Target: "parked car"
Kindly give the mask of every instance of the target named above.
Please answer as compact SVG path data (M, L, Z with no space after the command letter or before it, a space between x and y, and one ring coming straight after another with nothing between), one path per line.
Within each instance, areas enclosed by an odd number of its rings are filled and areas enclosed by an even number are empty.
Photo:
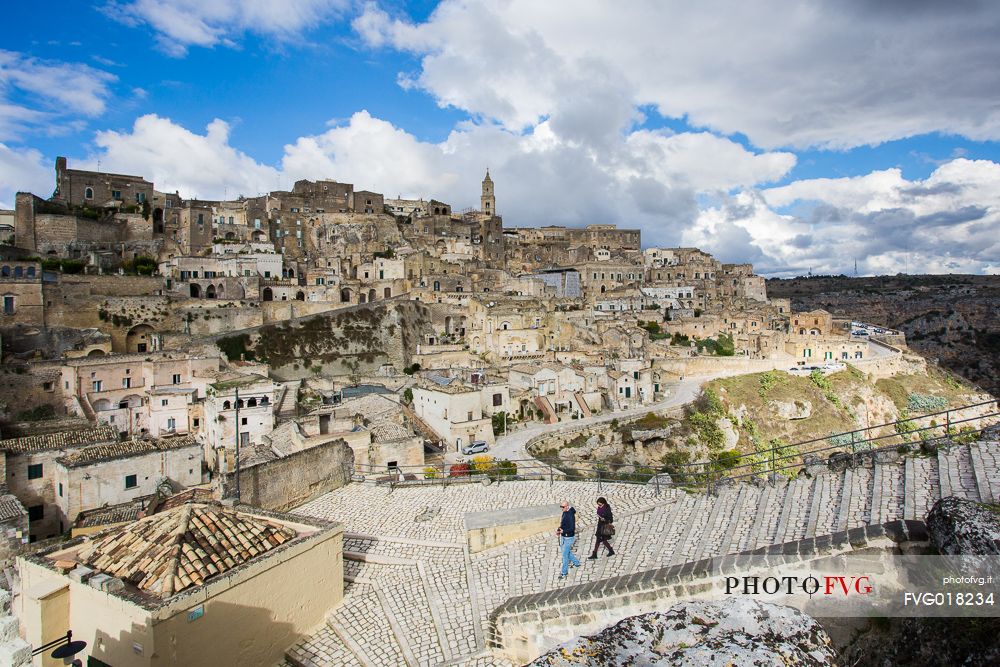
M852 335L857 336L867 336L869 335L867 331L863 330L854 330L856 331L852 331Z
M484 441L474 441L462 449L462 453L465 455L470 455L488 452L489 450L488 444Z

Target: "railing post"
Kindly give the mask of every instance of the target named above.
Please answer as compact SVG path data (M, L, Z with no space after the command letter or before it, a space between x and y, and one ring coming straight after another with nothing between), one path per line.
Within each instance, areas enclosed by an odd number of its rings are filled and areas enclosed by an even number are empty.
M856 449L855 440L856 432L852 430L851 435L851 448L852 456L856 453Z
M946 413L946 425L945 435L948 439L951 437L950 416L950 409Z
M554 481L553 476L554 476L553 467L551 464L547 464L549 465L549 469L550 487L553 485Z
M659 482L659 473L654 473L654 477L655 491L657 497L659 497L660 493Z

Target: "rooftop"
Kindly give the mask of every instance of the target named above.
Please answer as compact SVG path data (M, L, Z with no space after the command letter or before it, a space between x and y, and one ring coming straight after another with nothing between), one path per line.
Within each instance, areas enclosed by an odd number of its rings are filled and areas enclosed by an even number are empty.
M81 467L108 460L137 456L155 452L188 447L196 447L200 446L192 436L176 436L171 438L155 439L136 439L119 442L104 443L86 447L57 459L58 463L68 468Z
M295 537L297 533L290 528L275 522L212 504L189 503L137 521L123 528L103 533L84 545L75 555L78 562L108 575L119 578L147 594L161 598L167 598L188 588L201 585L208 580L272 550Z
M13 453L25 453L48 450L80 447L97 443L114 442L118 440L118 432L110 425L104 424L99 426L83 429L9 439L0 441L0 451L5 451Z
M115 524L127 523L138 519L146 504L146 499L137 499L128 502L84 511L79 514L73 526L75 528L93 528Z
M26 509L16 497L7 493L6 495L0 495L0 521L7 521L19 518L27 513Z
M374 442L378 443L398 441L415 437L413 433L408 429L392 421L383 421L371 427L372 438Z

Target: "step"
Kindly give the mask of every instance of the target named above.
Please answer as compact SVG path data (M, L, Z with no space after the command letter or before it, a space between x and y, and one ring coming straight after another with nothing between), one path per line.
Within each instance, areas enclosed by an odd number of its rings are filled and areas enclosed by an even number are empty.
M949 497L954 495L953 489L952 468L953 462L949 456L945 447L938 447L936 454L938 463L939 485L941 497Z
M691 559L696 561L716 555L719 544L726 534L727 518L732 517L737 490L731 487L726 487L721 490L714 500L707 522L693 545Z
M823 473L816 476L816 486L813 492L804 537L807 538L812 538L816 536L824 503L828 501L830 493L830 482L831 474Z
M673 501L659 505L652 511L651 526L644 539L642 546L638 547L628 567L628 572L636 572L659 567L659 559L662 552L667 535L671 528L677 525L687 499L686 494L674 498Z
M747 500L752 494L751 487L746 484L741 484L732 510L729 516L723 539L720 544L718 555L724 555L733 553L739 550L739 535L736 529L745 523L744 515L745 507Z
M914 457L907 457L904 461L904 505L903 518L906 520L912 520L916 519L916 483L917 485Z
M854 469L853 482L854 487L851 493L851 501L849 523L848 528L863 526L871 521L871 482L873 475L873 469L865 467L858 467Z
M420 571L416 568L406 568L406 573L400 572L380 580L376 590L398 643L408 664L413 665L437 664L451 658L450 654L445 655L435 618Z
M362 665L381 664L412 665L412 653L404 651L399 643L391 621L381 601L377 591L372 585L353 585L340 605L328 615L327 624L343 641L352 651Z
M361 667L365 664L347 645L338 633L332 627L324 626L319 631L295 644L285 652L285 658L296 667L328 667L332 665L342 665L352 667Z
M824 479L823 495L820 502L819 511L816 527L816 535L823 535L832 533L836 531L840 499L843 487L844 478L843 474L830 471L820 476Z
M952 483L953 493L969 500L979 502L981 499L971 457L970 448L966 445L957 445L949 449L955 461L955 473Z
M695 548L694 543L706 526L711 508L710 504L714 502L714 498L706 495L699 495L693 507L686 517L684 529L671 553L668 564L677 564L687 562L691 560L692 553Z
M875 524L882 524L885 520L883 502L883 495L885 491L886 478L885 467L882 463L876 460L873 468L871 494L871 510L870 523Z
M969 450L970 458L978 491L982 502L991 503L995 502L997 498L994 494L989 482L983 448L986 446L982 443L975 443L968 446Z
M850 516L850 509L854 487L854 469L849 467L844 470L842 477L842 483L837 515L835 532L841 532L847 530Z
M900 459L892 462L882 464L882 483L880 516L883 523L896 520L902 519L904 510L904 463Z
M752 526L746 540L739 551L751 551L758 548L758 544L761 540L761 535L766 529L765 521L766 509L772 503L776 490L774 486L768 484L763 490L760 496Z

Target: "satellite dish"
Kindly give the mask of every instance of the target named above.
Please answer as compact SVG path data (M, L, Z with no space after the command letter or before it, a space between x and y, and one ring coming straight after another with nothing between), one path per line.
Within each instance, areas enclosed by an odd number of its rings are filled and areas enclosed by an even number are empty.
M76 640L60 646L55 649L51 654L51 658L60 659L70 657L84 650L87 646L87 642L82 640Z

